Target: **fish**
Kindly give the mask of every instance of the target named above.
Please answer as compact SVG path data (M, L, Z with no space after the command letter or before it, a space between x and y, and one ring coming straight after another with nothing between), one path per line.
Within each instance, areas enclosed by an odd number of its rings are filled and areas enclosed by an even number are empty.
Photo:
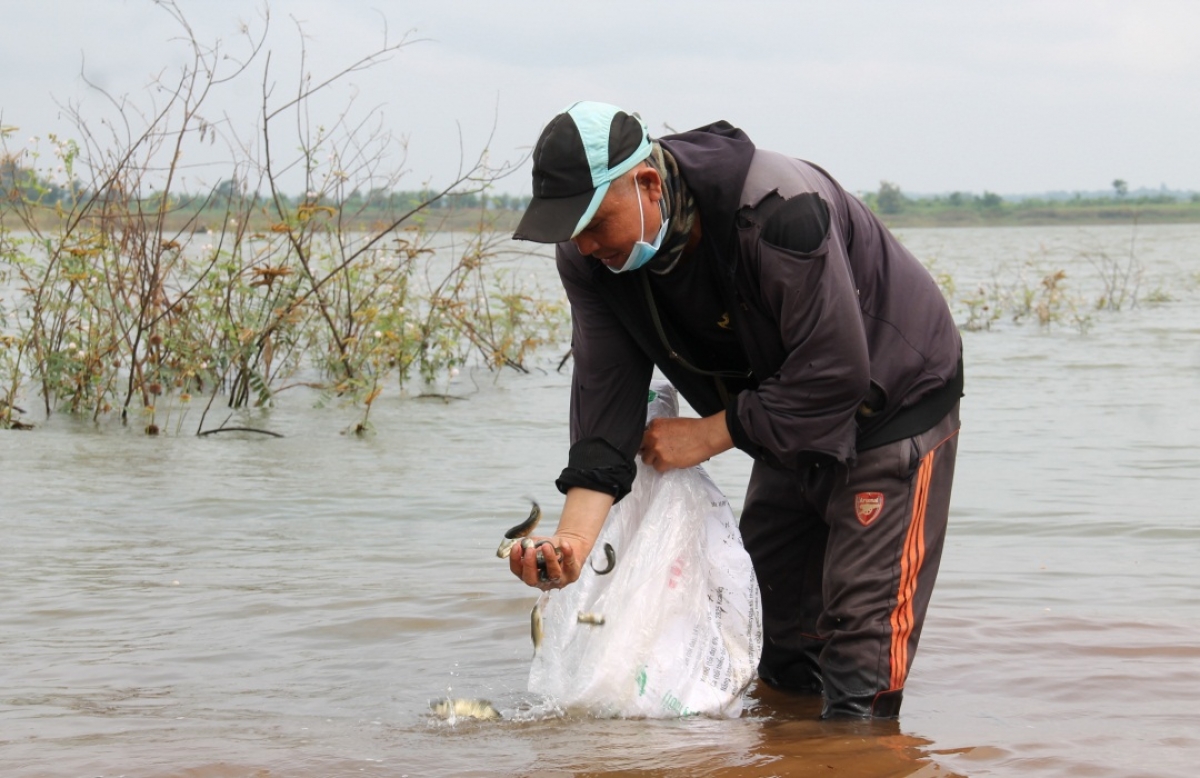
M430 708L433 713L442 718L448 720L466 719L493 720L503 718L499 712L490 701L482 699L444 698L430 703Z
M535 529L541 518L542 514L539 504L531 499L532 506L529 515L525 520L511 528L505 534L504 539L500 544L497 550L497 557L507 559L513 546L519 540L528 536Z
M546 566L546 559L540 547L547 545L551 547L555 554L560 567L564 561L559 547L553 545L552 541L548 539L535 540L530 538L521 538L521 544L523 549L537 549L536 558L536 563L539 575L539 580L545 582L551 580L548 574Z
M544 636L542 610L544 606L545 595L542 595L535 604L531 612L531 638L534 649L534 656L536 656L542 644Z
M598 569L592 564L593 571L598 575L606 575L612 572L615 566L616 560L616 552L611 544L605 543L603 547L607 562L606 567L602 570Z
M580 611L577 616L577 622L581 624L588 624L598 626L604 625L605 619L603 615L598 613Z

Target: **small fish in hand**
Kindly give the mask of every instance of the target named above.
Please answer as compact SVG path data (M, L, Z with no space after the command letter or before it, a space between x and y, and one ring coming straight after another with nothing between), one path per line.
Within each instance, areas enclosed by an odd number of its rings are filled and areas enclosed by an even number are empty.
M563 564L563 559L561 549L553 544L551 540L547 539L536 540L529 538L520 539L522 548L527 550L532 549L537 549L536 554L536 563L539 575L539 580L545 582L551 581L547 569L545 556L542 550L542 546L549 546L554 553L560 566Z

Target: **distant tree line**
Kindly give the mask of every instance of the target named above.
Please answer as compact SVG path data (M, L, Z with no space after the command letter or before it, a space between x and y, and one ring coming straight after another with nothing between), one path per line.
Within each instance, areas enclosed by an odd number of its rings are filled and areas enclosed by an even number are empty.
M523 211L529 204L531 196L473 191L454 192L438 197L439 192L427 188L419 190L397 190L375 189L365 192L355 189L339 202L326 196L314 198L303 195L279 195L284 207L294 209L304 205L335 205L354 211L373 209L392 211L411 210L422 205L435 210L466 210ZM67 184L57 183L22 165L15 156L0 156L0 193L6 198L53 207L57 205L69 207L91 195L80 181ZM235 177L221 181L208 192L172 195L172 208L187 210L216 206L223 207L233 200L248 201L252 204L263 199L260 195L245 192L245 187ZM160 195L151 193L144 200L149 205L156 205Z
M1144 190L1131 194L1126 181L1115 179L1112 193L1090 193L1076 192L1067 197L1006 197L986 190L981 194L960 191L934 195L909 195L903 192L900 186L892 182L882 181L878 190L862 194L863 201L875 212L884 215L918 214L922 212L951 211L971 211L996 214L1005 210L1027 211L1032 209L1148 205L1177 206L1183 204L1200 204L1200 192L1181 193L1165 191Z
M1037 196L1008 197L986 190L979 194L962 191L931 195L912 195L904 192L898 184L882 180L877 191L860 194L864 202L876 213L886 216L930 216L973 213L985 219L1037 210L1124 206L1173 206L1200 204L1200 192L1171 192L1164 190L1141 190L1131 193L1125 179L1114 179L1111 191ZM478 210L519 213L528 206L531 196L473 190L440 195L432 189L396 190L378 188L367 190L355 189L339 200L325 194L318 196L277 194L281 206L289 210L326 205L361 214L377 212L397 213L420 208L443 212ZM85 186L77 180L58 183L21 164L17 157L0 155L0 196L47 206L68 208L90 196ZM209 191L171 195L170 211L192 212L224 207L235 201L254 207L266 203L262 195L245 191L247 187L235 178L223 179ZM158 207L161 194L151 193L142 199L147 210Z
M957 209L970 208L985 210L993 210L1003 206L1004 198L998 194L985 190L982 195L966 192L956 191L946 195L922 196L907 196L896 183L882 181L878 191L864 194L863 199L870 208L878 213L888 215L899 214L909 210L933 207L945 207Z
M428 189L412 191L391 191L380 189L375 189L365 193L359 190L352 191L341 204L349 208L362 207L371 208L376 207L395 210L408 209L432 200L430 207L436 209L474 209L523 211L529 204L531 197L511 195L506 193L496 194L484 192L453 192L439 199L434 199L437 193ZM304 202L302 197L296 202Z

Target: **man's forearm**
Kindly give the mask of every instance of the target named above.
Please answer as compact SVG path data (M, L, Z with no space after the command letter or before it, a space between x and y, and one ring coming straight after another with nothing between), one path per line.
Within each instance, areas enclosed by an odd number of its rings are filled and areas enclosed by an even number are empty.
M614 501L612 495L581 487L574 487L568 491L558 526L555 535L569 541L574 547L575 552L581 562L589 555L601 530Z

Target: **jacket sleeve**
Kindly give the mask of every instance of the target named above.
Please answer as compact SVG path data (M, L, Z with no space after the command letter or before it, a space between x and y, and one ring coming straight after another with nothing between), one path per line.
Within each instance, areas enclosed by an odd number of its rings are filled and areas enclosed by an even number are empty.
M835 220L830 225L828 205L814 197L810 201L824 207L824 232L811 239L812 231L765 227L754 245L754 256L743 257L758 274L760 299L756 301L778 328L784 355L776 374L760 377L759 385L734 397L725 419L735 445L756 458L783 469L799 469L821 460L851 461L855 453L855 414L870 388L870 364L866 333L845 243ZM808 233L810 240L797 243L793 236ZM770 244L765 238L772 237L792 246Z
M572 487L579 486L611 494L618 501L630 492L636 473L635 458L645 426L648 388L654 365L640 349L591 282L592 264L568 243L559 245L556 256L559 273L571 306L572 326L573 372L570 409L570 450L567 464L555 485L564 493Z

